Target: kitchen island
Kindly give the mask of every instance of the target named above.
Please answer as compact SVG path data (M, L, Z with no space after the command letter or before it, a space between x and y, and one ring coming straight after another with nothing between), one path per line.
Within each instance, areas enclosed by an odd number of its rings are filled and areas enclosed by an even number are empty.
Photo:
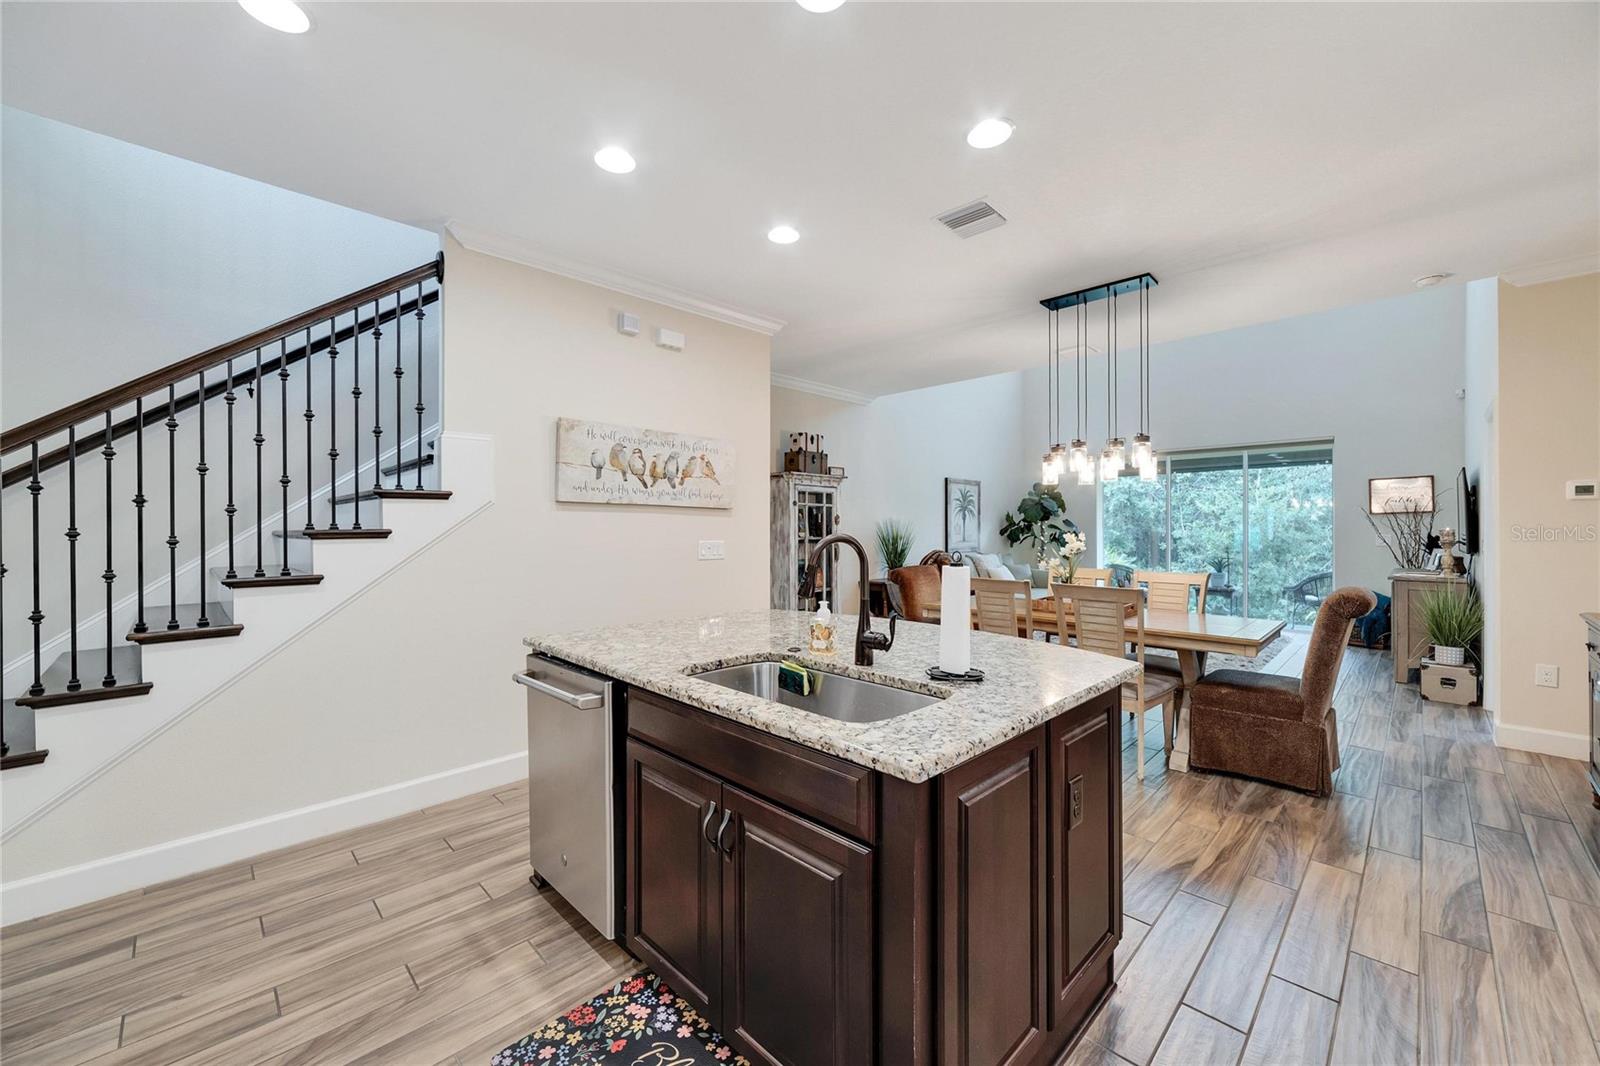
M715 618L648 623L529 638L529 649L621 682L615 715L621 941L755 1061L796 1064L1026 1064L1056 1062L1112 985L1112 956L1121 930L1120 685L1138 672L1135 664L1040 642L974 632L971 663L987 675L980 684L934 684L925 675L938 656L937 626L901 623L894 646L867 668L851 664L854 621L838 619L835 655L806 652L809 615L754 610ZM879 720L842 720L803 708L820 693L858 687L833 675L885 685L905 711ZM812 695L742 689L698 675L787 659L809 668Z

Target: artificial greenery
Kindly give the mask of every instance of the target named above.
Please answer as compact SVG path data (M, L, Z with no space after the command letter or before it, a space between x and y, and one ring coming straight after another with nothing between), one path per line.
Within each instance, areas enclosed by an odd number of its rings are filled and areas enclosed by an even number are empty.
M909 523L894 519L888 519L878 523L875 529L876 547L886 569L891 570L905 566L915 538L915 528Z
M1042 565L1059 554L1066 545L1068 533L1078 533L1078 528L1065 514L1065 501L1059 490L1038 484L1019 501L1016 514L1008 511L1003 517L999 532L1013 548L1025 541L1032 546L1035 558Z
M1484 622L1482 605L1476 593L1469 590L1465 596L1442 591L1427 594L1420 599L1419 608L1431 643L1438 647L1466 649L1473 646L1482 634Z

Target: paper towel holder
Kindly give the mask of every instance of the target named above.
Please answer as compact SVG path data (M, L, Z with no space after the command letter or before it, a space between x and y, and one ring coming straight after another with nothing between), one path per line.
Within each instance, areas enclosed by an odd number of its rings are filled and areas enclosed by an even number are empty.
M936 666L927 668L926 674L931 680L958 683L974 683L983 682L985 674L982 670L974 668L964 673L949 673Z

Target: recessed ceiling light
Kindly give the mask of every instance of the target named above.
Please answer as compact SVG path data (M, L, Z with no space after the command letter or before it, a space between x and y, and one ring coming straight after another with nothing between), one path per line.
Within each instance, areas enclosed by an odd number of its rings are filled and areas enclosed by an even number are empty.
M799 240L800 234L794 227L787 225L779 225L768 231L767 238L775 244L785 245L794 243Z
M594 156L595 163L602 169L615 174L626 174L632 172L636 166L636 162L629 152L619 146L609 145L596 152Z
M1454 276L1452 273L1446 272L1425 275L1417 278L1414 281L1415 286L1419 288L1433 287Z
M239 0L240 6L255 19L272 28L286 33L297 34L306 32L310 27L310 19L294 0Z
M837 10L846 0L797 0L800 6L811 13L826 13Z
M977 123L969 132L966 139L968 144L974 148L985 149L996 147L1006 142L1014 131L1014 124L1003 118L988 118Z

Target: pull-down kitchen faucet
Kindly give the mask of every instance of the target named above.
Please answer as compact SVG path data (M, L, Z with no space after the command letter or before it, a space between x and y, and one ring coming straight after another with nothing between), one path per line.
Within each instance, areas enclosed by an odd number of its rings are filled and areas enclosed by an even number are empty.
M868 591L868 576L869 568L865 549L857 539L845 533L835 533L827 536L817 543L808 560L801 581L802 590L810 588L824 551L833 544L846 544L854 550L858 557L860 565L859 591L860 595L854 654L855 665L872 666L874 651L889 651L894 641L896 620L900 617L891 605L888 618L889 629L887 634L869 629L871 620Z

